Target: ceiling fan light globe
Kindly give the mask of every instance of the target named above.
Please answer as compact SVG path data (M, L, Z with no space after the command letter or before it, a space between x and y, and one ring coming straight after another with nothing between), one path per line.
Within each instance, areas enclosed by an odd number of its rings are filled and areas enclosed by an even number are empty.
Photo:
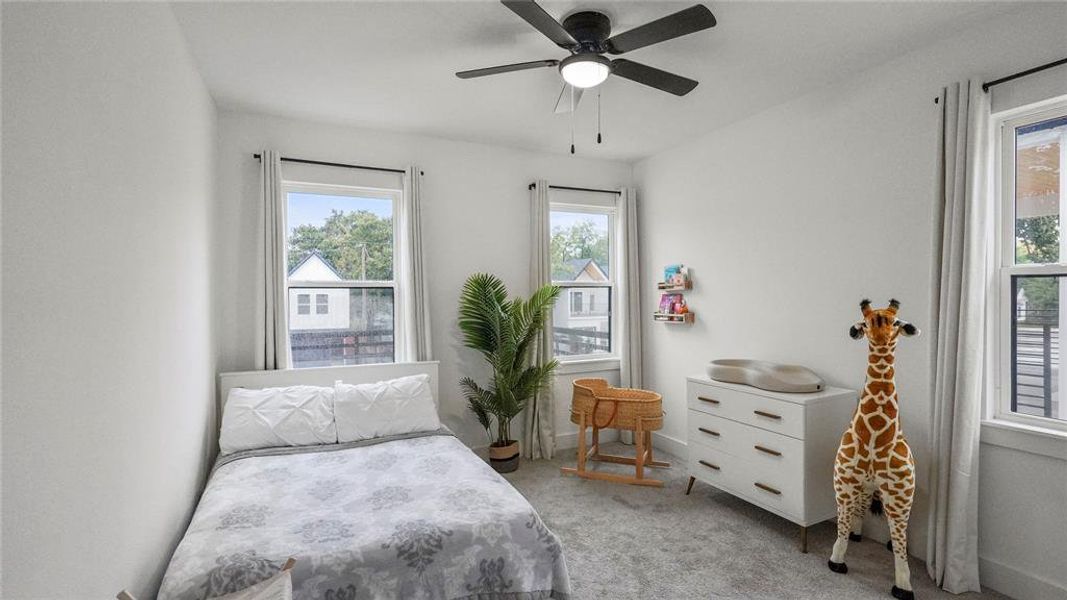
M564 60L559 67L562 78L570 85L579 88L585 89L594 87L604 82L611 72L610 61L596 55L576 55Z

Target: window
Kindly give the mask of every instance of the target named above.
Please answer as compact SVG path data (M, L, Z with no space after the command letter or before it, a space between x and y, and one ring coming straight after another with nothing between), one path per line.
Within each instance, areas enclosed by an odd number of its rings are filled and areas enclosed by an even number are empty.
M999 270L1001 338L1000 348L1001 382L994 414L998 418L1067 430L1067 364L1061 358L1061 332L1067 328L1067 301L1067 235L1061 235L1061 215L1067 215L1067 179L1061 176L1067 157L1067 98L1056 103L1014 110L997 116L999 147L998 183L1000 226L999 246L1000 266Z
M571 316L580 315L582 312L582 291L571 291Z
M285 182L288 244L287 243L290 344L293 368L392 362L395 356L394 333L394 305L396 285L394 279L394 215L400 191L332 185Z
M612 357L613 352L613 318L611 310L615 287L612 254L615 248L614 233L615 209L607 206L552 202L550 220L550 243L553 283L563 289L553 313L553 347L555 356L563 360Z

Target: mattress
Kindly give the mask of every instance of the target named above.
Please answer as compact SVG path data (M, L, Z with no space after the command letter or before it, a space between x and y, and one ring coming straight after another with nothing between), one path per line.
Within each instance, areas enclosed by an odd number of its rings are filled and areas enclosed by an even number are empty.
M446 430L423 434L403 435L347 444L246 451L219 460L190 524L167 569L158 597L162 600L200 600L236 591L273 575L290 556L298 559L292 573L295 599L355 600L377 598L516 600L570 597L570 585L561 543L522 495Z

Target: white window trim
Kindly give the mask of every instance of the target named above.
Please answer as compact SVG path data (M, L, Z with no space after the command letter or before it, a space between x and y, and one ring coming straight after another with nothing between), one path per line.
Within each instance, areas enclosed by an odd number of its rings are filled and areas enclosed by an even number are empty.
M401 354L400 341L397 335L398 325L397 297L399 292L396 272L398 252L397 216L403 191L398 189L379 188L282 180L282 194L287 199L290 192L384 199L392 202L393 235L393 280L344 280L338 281L290 280L286 271L285 282L286 300L290 297L292 290L330 288L350 289L375 288L389 288L393 290L393 361L384 364L395 363L397 356ZM288 203L286 199L283 229L286 236L286 255L283 259L283 264L288 265Z
M551 284L568 288L588 287L593 288L610 288L609 327L611 353L560 356L553 357L561 364L559 371L562 374L618 369L620 364L617 318L620 302L617 285L619 264L619 258L616 254L617 250L616 230L617 212L617 201L607 204L588 204L558 201L550 201L549 206L550 213L554 211L593 214L608 214L608 241L609 269L607 286L604 282L565 282L553 281ZM568 312L570 308L570 299L568 298Z
M994 378L994 393L982 425L982 438L984 442L1052 456L1067 457L1067 446L1059 443L1067 441L1067 421L1011 412L1012 383L1011 328L1015 299L1011 297L1011 275L1067 275L1067 257L1061 255L1059 264L1015 265L1015 128L1061 116L1067 113L1067 96L1055 99L994 114L991 120L994 141L995 213L998 225L995 248L998 260L996 276L997 294L995 305L995 361L998 366ZM1061 194L1064 193L1065 179L1061 177ZM1046 440L1035 444L1034 435ZM1033 447L1043 448L1047 451L1035 451Z

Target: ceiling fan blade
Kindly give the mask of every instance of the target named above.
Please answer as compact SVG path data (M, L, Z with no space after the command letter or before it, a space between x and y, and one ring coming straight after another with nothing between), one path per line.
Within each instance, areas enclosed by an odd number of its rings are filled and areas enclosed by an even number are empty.
M608 52L612 54L620 54L710 28L716 26L716 19L708 8L699 4L611 37L605 43Z
M500 0L503 4L560 47L569 49L577 44L576 40L565 30L561 24L533 0Z
M684 96L697 86L698 82L678 75L625 59L616 59L612 61L612 74L679 96Z
M545 60L535 61L470 70L457 72L456 76L462 79L468 79L510 72L537 68L546 67L553 67L559 64L558 60L551 59Z
M563 114L568 113L577 108L583 93L583 88L575 88L565 83L557 99L554 112L557 114ZM573 99L573 108L572 110L571 88L574 92Z

